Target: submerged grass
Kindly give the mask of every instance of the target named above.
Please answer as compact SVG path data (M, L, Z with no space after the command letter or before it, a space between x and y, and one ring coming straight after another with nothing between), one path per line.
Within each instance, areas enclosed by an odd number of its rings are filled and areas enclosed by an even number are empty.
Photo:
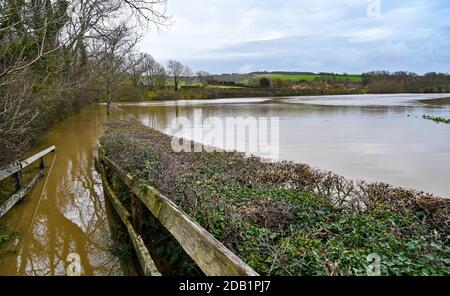
M6 228L4 225L0 224L0 259L4 256L9 255L16 254L16 250L4 250L3 247L5 245L9 242L20 235L18 231L12 231Z
M438 123L450 124L450 118L436 117L431 116L423 115L423 118L429 120L431 120Z
M450 275L449 263L450 249L448 245L450 216L450 201L433 197L424 193L396 188L380 183L373 184L355 183L329 172L315 170L306 165L287 163L264 163L255 157L247 158L241 153L176 153L172 151L170 137L130 120L110 124L107 132L101 141L108 153L125 169L137 176L146 184L154 186L176 203L188 214L259 273L265 275L365 275L367 266L367 256L375 252L381 256L381 270L383 275Z

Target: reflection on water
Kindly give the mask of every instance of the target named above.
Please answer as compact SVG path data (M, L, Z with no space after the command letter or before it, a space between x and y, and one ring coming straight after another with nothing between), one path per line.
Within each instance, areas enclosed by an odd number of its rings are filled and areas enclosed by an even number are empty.
M441 125L420 118L425 114L437 116L450 117L450 104L427 104L425 99L450 96L450 95L389 95L302 97L296 98L262 99L252 102L247 99L200 101L191 102L187 101L121 105L122 109L134 115L145 124L169 134L175 133L170 124L174 118L180 116L192 119L196 110L201 110L203 118L214 117L222 118L231 117L280 117L280 159L310 164L315 167L333 171L350 178L371 181L383 181L395 185L422 190L450 198L450 125Z
M18 240L7 248L17 250L17 255L9 255L0 259L0 275L64 275L68 266L67 257L70 253L76 253L80 255L83 275L123 275L119 260L107 250L110 240L110 233L107 211L102 191L100 176L94 171L94 148L97 141L102 132L102 123L105 117L99 110L93 109L79 114L56 126L48 135L44 142L36 151L51 145L56 145L57 149L56 153L45 158L49 171L46 177L42 179L25 201L14 208L0 221L12 229L18 229L20 233Z

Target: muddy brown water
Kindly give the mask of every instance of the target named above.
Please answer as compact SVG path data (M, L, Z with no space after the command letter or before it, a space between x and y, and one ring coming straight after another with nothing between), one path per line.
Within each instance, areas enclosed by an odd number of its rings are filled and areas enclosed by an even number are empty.
M271 99L235 99L207 101L194 101L162 102L146 104L125 104L120 107L138 118L145 124L167 133L195 139L196 129L205 128L193 120L200 111L204 122L209 118L225 119L229 117L258 118L279 117L279 160L286 160L308 164L314 167L335 172L351 179L375 182L381 181L394 185L432 193L442 197L450 197L450 125L423 119L423 115L427 115L450 118L450 94L403 94L399 95L365 95L341 96L298 97ZM173 128L172 121L177 116L185 117L195 124L183 131Z
M253 117L276 116L280 118L280 159L290 160L337 172L349 178L388 182L396 185L415 188L450 198L450 125L439 124L420 118L424 114L436 116L450 117L450 101L431 101L427 103L419 100L437 96L411 95L397 96L368 96L271 99L247 99L180 102L163 102L148 104L120 104L122 111L114 110L112 119L122 118L131 114L146 124L169 134L174 132L171 128L172 118L182 115L191 118L196 110L201 109L204 118L213 116L219 118L234 116ZM126 270L120 260L109 252L111 228L111 210L104 199L100 177L94 170L94 148L104 130L104 124L107 120L104 106L91 108L56 125L48 134L42 144L29 154L36 152L55 144L57 152L46 157L48 173L32 191L25 201L19 204L0 220L0 224L20 231L18 237L0 250L0 275L65 275L68 264L68 254L79 254L83 275L126 275Z
M94 108L76 115L57 125L50 131L42 144L36 148L35 152L52 145L57 146L57 151L44 159L48 169L47 176L43 178L24 201L16 206L0 220L0 223L5 225L10 229L18 229L19 237L0 251L8 254L0 258L0 275L65 275L69 265L68 256L73 253L79 255L83 275L124 275L120 260L109 252L110 238L110 214L103 196L100 176L94 170L94 147L103 131L103 124L106 118L103 108Z

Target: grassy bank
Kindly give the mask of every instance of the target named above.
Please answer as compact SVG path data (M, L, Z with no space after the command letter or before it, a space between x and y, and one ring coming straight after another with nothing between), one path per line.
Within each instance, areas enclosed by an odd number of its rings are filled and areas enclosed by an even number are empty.
M214 86L206 88L186 88L182 89L177 92L173 90L158 90L150 93L147 97L149 97L153 100L200 100L226 98L237 98L260 97L274 97L293 96L316 95L335 95L354 94L361 93L361 91L355 90L352 91L345 88L335 86L337 87L326 89L283 89L265 88L233 87L219 86L213 87ZM125 96L119 101L128 101Z
M313 169L306 165L290 163L263 163L257 158L247 158L238 153L174 153L171 148L171 138L133 121L124 121L110 124L106 134L101 140L108 154L124 168L140 178L145 183L156 187L258 272L265 275L365 275L368 255L374 253L381 255L382 275L450 275L449 265L450 251L448 241L450 230L450 201L436 198L423 193L392 187L383 183L370 184L353 182L331 173Z

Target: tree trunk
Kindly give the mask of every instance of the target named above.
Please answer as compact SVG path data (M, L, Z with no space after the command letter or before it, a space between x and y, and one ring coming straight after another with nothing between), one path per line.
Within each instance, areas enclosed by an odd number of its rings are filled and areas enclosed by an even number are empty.
M107 115L110 115L111 109L112 98L111 91L111 83L110 79L107 79Z

